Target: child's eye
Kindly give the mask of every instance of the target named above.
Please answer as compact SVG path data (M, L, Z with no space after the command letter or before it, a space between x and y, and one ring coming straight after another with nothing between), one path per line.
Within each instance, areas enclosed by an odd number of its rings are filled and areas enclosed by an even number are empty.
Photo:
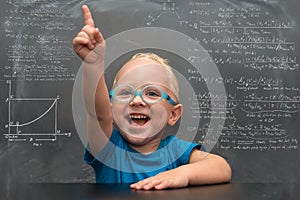
M145 92L145 95L151 97L160 97L161 95L159 91L151 90L149 90Z
M123 90L122 92L121 90L119 94L118 92L118 95L123 96L125 96L132 95L132 91L128 90Z
M126 88L119 87L121 88L117 88L116 92L116 96L119 98L130 98L133 94L133 92L131 88L125 87Z

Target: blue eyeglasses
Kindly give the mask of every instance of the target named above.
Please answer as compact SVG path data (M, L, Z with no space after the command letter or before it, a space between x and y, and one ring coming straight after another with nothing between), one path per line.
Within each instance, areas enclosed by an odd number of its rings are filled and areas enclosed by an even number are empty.
M110 98L110 101L116 100L119 102L129 103L130 102L137 96L141 97L141 98L145 103L150 104L154 104L159 102L164 99L165 99L172 105L177 105L173 99L165 92L158 86L156 85L150 84L152 85L147 85L140 90L136 90L132 85L128 84L120 84L122 85L118 85L115 89L111 90L109 94Z

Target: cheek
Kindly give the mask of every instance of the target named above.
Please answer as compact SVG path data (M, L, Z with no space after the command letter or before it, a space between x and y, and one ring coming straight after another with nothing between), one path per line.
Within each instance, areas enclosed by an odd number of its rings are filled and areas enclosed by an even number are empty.
M163 121L168 119L170 114L170 109L162 104L158 105L153 105L153 107L151 107L150 112L152 116L153 121L154 120L158 120Z
M127 107L127 104L125 103L121 103L116 102L112 103L112 108L118 110L125 109L123 108Z
M122 115L122 118L125 113L125 111L128 107L127 104L115 103L113 103L111 107L113 114L114 117L121 117Z
M166 113L163 115L169 115L171 110L171 108L167 103L163 102L159 103L161 104L154 105L152 109L154 111L152 112L159 113Z

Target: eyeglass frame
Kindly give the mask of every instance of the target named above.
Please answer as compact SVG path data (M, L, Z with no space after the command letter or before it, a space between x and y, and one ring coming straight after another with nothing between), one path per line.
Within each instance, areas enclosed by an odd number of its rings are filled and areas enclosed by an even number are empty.
M118 87L123 86L128 86L132 89L134 93L132 97L127 100L122 102L128 102L128 103L132 101L136 96L139 96L143 101L144 102L151 105L151 104L155 104L163 100L164 99L166 99L170 104L174 106L178 104L159 86L154 84L149 84L145 86L139 90L135 89L132 85L128 84L121 84L114 88L115 89L110 90L109 95L110 101L113 102L113 97L115 96L115 92ZM144 99L142 94L144 90L151 86L155 87L159 89L161 93L161 96L159 100L153 103L149 102ZM123 101L117 100L121 102Z

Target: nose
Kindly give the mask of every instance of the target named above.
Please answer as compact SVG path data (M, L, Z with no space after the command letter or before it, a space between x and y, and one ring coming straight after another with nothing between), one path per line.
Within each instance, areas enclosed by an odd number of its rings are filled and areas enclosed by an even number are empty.
M145 106L146 104L139 95L135 95L133 99L131 100L130 105L131 106Z

